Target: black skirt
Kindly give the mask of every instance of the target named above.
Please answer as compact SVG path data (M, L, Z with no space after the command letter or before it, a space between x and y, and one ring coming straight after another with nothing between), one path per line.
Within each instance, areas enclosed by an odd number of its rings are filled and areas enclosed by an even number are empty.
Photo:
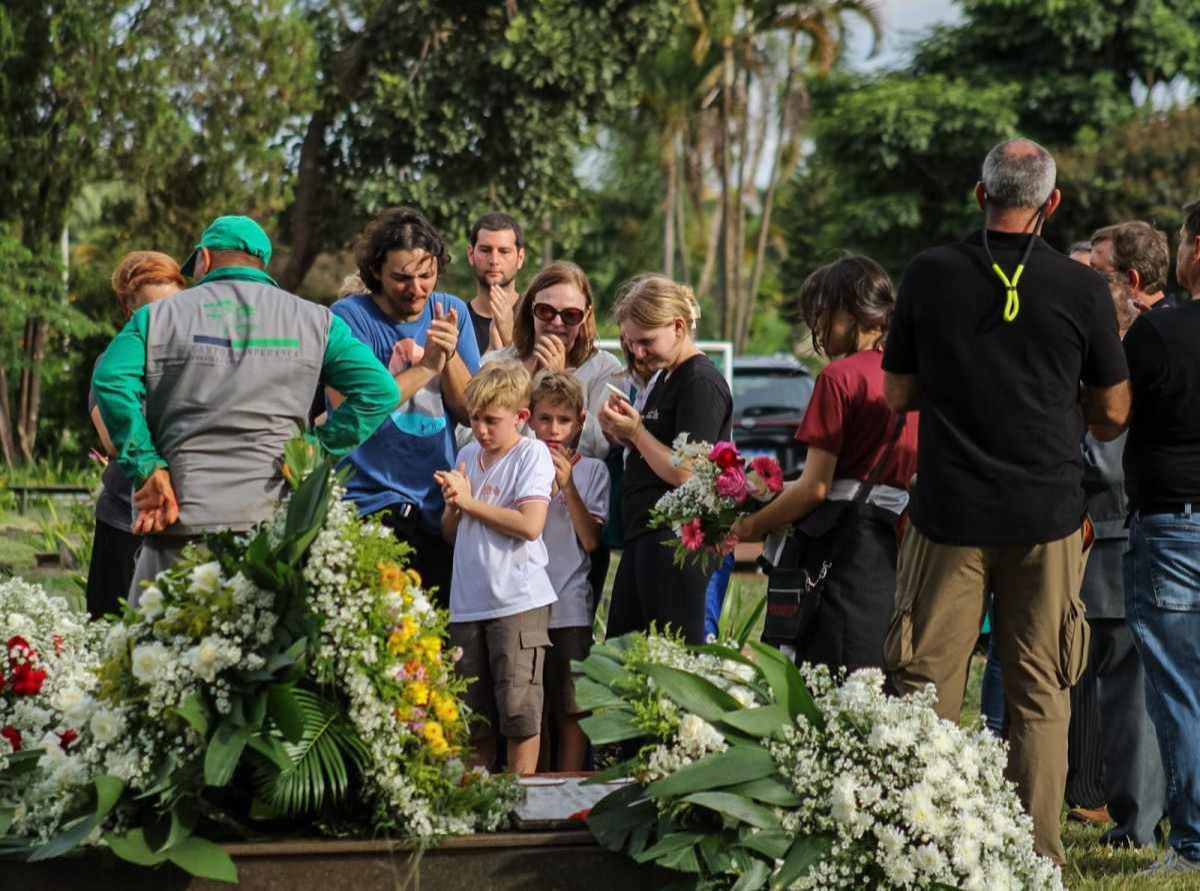
M831 569L814 619L796 644L796 661L825 665L832 669L884 668L883 645L895 603L897 548L895 514L870 505L864 505L847 513L839 526L838 556Z

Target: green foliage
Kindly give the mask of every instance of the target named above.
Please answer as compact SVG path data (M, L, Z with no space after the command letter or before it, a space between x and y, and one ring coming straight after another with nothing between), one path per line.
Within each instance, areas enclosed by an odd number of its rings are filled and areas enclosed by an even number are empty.
M914 76L896 74L873 79L845 78L817 93L818 111L814 126L816 151L792 184L790 197L781 213L781 224L788 232L789 251L782 274L795 288L815 268L847 251L867 254L897 277L912 256L929 246L960 237L979 220L972 193L984 155L995 143L1016 134L1019 89L1016 84L979 84L938 75Z
M1134 111L1133 84L1149 87L1188 79L1194 83L1200 71L1200 7L1190 0L1145 0L1135 3L1113 3L1100 0L1073 0L1069 3L1038 0L962 0L963 22L938 28L918 45L914 67L918 73L942 74L978 85L1013 83L1021 89L1013 107L1020 114L1019 127L1022 133L1054 146L1074 143L1083 131L1102 132L1128 118Z
M301 733L295 742L287 741L283 744L292 766L281 771L278 764L266 758L256 760L255 781L257 797L272 808L290 814L318 813L328 805L344 805L354 772L362 770L368 759L366 748L349 723L342 708L310 690L297 688L290 691L301 721Z

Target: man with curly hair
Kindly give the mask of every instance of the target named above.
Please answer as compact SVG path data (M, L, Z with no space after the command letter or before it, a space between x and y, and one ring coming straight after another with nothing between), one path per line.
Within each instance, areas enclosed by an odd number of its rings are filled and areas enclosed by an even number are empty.
M401 392L400 405L386 422L346 459L352 469L347 494L362 515L374 515L415 549L412 563L428 587L436 587L439 603L447 604L452 554L440 531L443 498L433 474L454 467L456 454L455 422L468 424L464 387L479 367L479 351L466 303L457 297L437 290L438 277L450 260L444 239L419 211L403 207L385 210L366 227L359 240L357 261L365 292L353 294L335 303L332 309L390 370ZM330 406L339 404L338 393L329 390Z

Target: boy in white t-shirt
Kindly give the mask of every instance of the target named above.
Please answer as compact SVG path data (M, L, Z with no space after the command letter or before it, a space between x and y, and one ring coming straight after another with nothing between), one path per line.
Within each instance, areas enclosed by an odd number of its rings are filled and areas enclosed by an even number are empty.
M547 713L556 730L558 742L557 757L550 763L559 771L582 771L588 742L578 724L583 711L577 707L571 661L587 659L593 640L593 592L589 581L590 553L600 545L602 529L609 509L610 475L604 462L575 453L572 448L580 433L585 416L583 385L572 375L561 372L543 372L536 377L531 400L530 426L538 439L548 445L555 469L555 486L542 536L549 553L548 575L559 598L550 611L549 634L552 646L548 652L544 680Z
M446 502L442 523L444 536L455 546L450 596L450 641L464 652L456 667L459 674L475 678L464 697L469 708L489 719L489 727L474 726L472 739L477 765L493 768L500 734L507 739L507 768L519 775L537 770L543 703L543 676L550 606L558 598L547 574L548 555L542 537L555 476L554 463L545 444L520 436L519 427L529 418L530 376L518 362L495 362L482 369L466 386L465 396L475 440L462 450L457 470L435 472Z

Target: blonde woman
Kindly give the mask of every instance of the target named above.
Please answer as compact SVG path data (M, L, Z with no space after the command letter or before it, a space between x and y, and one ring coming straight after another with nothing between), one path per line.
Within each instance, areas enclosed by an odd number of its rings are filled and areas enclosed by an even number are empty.
M650 512L659 498L688 479L689 471L673 464L671 444L680 433L687 433L690 439L713 442L730 438L732 399L726 379L694 342L700 309L690 289L658 274L644 274L621 286L614 312L629 351L644 368L661 372L641 411L615 394L605 402L598 415L604 433L630 448L622 485L624 547L614 586L608 621L609 637L649 628L651 622L661 629L669 625L691 644L704 644L705 592L709 575L694 561L679 567L673 564L672 549L666 546L673 532L649 527Z

